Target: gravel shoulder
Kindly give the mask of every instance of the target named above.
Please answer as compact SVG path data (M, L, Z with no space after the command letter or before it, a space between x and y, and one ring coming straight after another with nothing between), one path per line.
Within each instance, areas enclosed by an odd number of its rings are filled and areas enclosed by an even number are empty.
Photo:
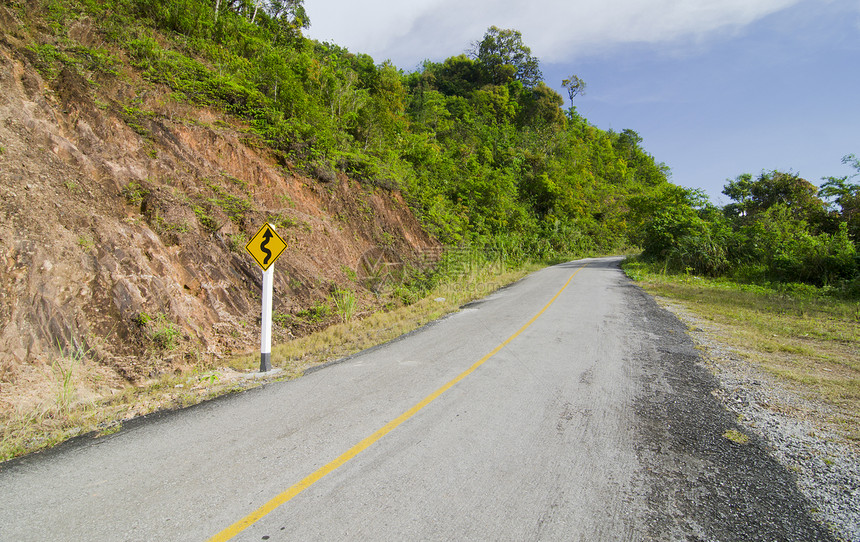
M826 404L806 396L745 360L741 353L721 342L708 329L710 324L671 299L656 297L658 304L671 312L688 326L687 333L695 343L707 368L718 379L719 387L713 392L726 408L737 416L738 423L759 438L771 456L796 475L798 488L811 503L814 517L829 528L841 540L860 542L860 452L856 443L847 440L830 429L825 421L830 410Z

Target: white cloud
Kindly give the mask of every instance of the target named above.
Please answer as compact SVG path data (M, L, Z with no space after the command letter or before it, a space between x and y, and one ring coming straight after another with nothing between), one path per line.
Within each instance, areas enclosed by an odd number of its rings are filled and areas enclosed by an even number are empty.
M378 62L390 58L399 66L409 70L427 57L437 60L465 51L471 42L479 40L490 25L519 29L535 55L545 62L562 61L575 55L625 43L658 43L686 39L700 39L717 31L742 27L770 14L796 4L801 0L533 0L367 0L359 3L354 0L304 0L311 22L310 37L343 45L352 51L371 54Z

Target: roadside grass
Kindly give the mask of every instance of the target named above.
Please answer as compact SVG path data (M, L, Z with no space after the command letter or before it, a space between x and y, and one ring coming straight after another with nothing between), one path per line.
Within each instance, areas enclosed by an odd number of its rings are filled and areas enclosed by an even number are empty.
M33 404L0 413L0 462L25 454L49 448L69 439L88 434L96 438L119 432L124 421L160 410L180 408L193 405L207 399L242 389L234 383L230 385L219 385L212 375L218 373L203 366L179 375L166 375L138 386L129 385L118 391L94 385L93 380L98 380L95 361L77 357L73 366L65 355L52 365L57 376L56 391L53 396L48 395Z
M789 285L749 285L722 279L712 279L685 274L673 275L664 273L659 266L649 265L630 257L622 265L624 271L649 293L672 300L710 324L707 331L737 351L746 360L807 397L821 401L831 407L829 424L851 440L860 441L860 302L829 297L825 291L809 287L793 287Z
M178 374L166 374L138 386L128 385L120 390L98 389L97 363L81 352L61 355L52 365L56 388L46 391L42 400L25 408L0 413L0 462L29 453L48 448L74 437L85 435L97 438L119 432L124 421L159 411L188 407L206 400L256 387L272 381L287 380L301 376L308 368L336 360L389 341L457 310L463 304L484 297L542 267L538 264L527 264L513 270L500 271L491 267L470 269L468 273L443 282L415 302L393 304L386 310L370 313L360 319L355 313L354 299L347 293L338 298L339 321L323 330L273 347L272 365L283 370L265 378L242 378L259 369L259 351L214 362L202 361L189 371ZM397 291L387 293L394 298L402 297Z
M375 312L360 319L350 319L330 326L318 332L272 347L272 367L283 369L284 375L278 379L287 379L299 376L310 367L340 359L394 339L456 310L465 303L484 297L540 268L540 265L532 264L500 273L487 269L476 270L454 282L441 284L414 303L398 306L392 310ZM228 365L233 369L244 372L252 370L259 366L259 352L229 359Z

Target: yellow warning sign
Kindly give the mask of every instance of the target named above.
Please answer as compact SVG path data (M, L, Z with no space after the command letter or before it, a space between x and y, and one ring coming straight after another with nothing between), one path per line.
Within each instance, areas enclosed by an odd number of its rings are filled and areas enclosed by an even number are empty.
M273 264L287 246L285 241L279 236L271 225L266 223L248 243L245 248L251 255L261 268L265 271Z

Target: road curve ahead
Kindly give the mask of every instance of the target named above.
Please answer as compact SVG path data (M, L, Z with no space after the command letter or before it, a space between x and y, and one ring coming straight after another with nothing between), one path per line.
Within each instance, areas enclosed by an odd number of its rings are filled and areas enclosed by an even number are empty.
M813 520L790 475L766 454L764 445L754 437L743 446L721 436L729 429L742 430L712 396L715 381L701 366L683 325L623 276L616 258L577 261L548 268L403 338L298 378L137 423L113 436L76 443L4 465L0 471L0 540L256 540L590 540L832 540L827 531Z

